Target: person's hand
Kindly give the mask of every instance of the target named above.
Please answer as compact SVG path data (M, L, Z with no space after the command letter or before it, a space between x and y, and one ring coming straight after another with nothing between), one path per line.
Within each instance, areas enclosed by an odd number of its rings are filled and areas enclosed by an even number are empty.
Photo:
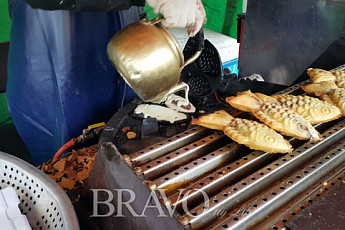
M169 27L182 28L187 27L189 36L194 36L201 28L206 22L206 14L203 6L201 0L145 0L154 10L155 14L161 14L164 16L165 20L162 22L165 27Z

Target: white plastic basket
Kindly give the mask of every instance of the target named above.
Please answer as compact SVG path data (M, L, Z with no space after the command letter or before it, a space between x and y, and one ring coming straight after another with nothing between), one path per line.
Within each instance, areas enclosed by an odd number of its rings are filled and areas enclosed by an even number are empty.
M22 213L27 216L30 226L34 229L68 229L75 230L79 229L78 219L71 201L61 187L40 170L20 159L0 151L0 189L11 186L15 189L20 201L19 207Z

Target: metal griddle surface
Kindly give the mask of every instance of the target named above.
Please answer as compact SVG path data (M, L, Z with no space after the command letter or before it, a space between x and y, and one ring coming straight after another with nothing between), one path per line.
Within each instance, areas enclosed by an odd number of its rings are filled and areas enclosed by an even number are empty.
M292 230L297 229L311 230L338 229L344 229L345 207L345 198L344 200L345 192L345 181L343 177L338 183L333 183L329 189L321 196L317 199L312 202L312 204L304 209L292 219L285 224L287 228ZM345 176L342 173L341 177Z
M200 127L193 127L179 126L184 130L175 135L177 129L168 136L151 138L151 143L147 142L139 146L136 142L141 140L133 140L127 143L136 143L137 151L127 149L126 154L123 158L130 167L133 173L150 189L165 189L169 201L165 204L176 208L176 215L180 224L186 228L199 229L283 229L285 224L320 196L328 189L327 185L343 181L345 169L345 119L341 118L334 121L316 125L315 128L321 133L323 140L318 142L302 141L291 138L289 140L295 150L290 154L270 154L260 151L253 151L232 141L221 132L210 130ZM278 92L295 95L304 95L301 86L311 81L306 81ZM111 122L120 124L114 128L119 131L124 120L135 106L124 112L121 120ZM202 200L205 192L210 199L207 208ZM183 202L187 202L189 214L183 208ZM114 142L119 141L113 130L112 134ZM230 109L229 111L235 116L239 111Z

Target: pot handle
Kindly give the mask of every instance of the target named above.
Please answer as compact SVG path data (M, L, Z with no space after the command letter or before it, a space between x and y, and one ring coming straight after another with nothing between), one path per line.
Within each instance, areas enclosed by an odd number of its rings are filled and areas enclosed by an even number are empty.
M167 97L170 95L175 93L176 92L183 90L185 91L185 96L186 102L190 103L189 102L188 96L189 92L189 88L188 84L185 83L185 82L181 82L179 83L169 90L165 95L160 102L160 103L166 101Z
M149 20L145 18L139 21L142 23L148 25L154 25L161 22L165 20L164 17L160 16L155 18L154 18L150 20Z
M194 61L199 57L201 53L204 48L204 33L202 27L197 34L194 37L196 41L196 53L185 62L180 69L182 71L183 68L188 65Z

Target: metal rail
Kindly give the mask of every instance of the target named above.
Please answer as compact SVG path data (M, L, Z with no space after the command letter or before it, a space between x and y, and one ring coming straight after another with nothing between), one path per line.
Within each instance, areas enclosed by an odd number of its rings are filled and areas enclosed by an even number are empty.
M200 127L196 127L185 131L185 132L167 139L167 140L158 143L154 145L148 147L130 155L131 160L136 166L140 166L169 152L177 149L198 139L208 133L210 133L213 131Z

